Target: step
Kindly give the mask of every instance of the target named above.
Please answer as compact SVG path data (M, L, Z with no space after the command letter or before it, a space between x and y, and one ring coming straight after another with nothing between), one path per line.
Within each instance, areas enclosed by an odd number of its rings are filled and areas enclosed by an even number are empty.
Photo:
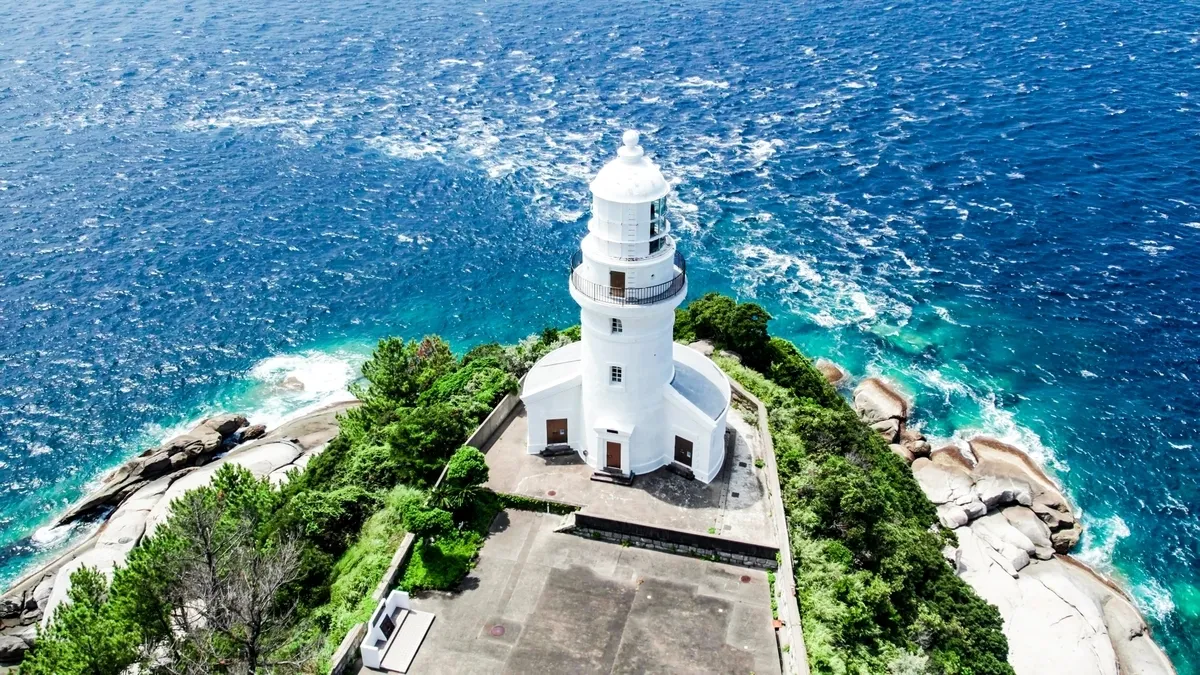
M635 476L631 474L628 475L609 471L598 471L592 473L591 478L592 481L628 486L632 484Z
M694 480L694 473L692 469L676 462L666 465L667 470L688 480Z
M544 457L551 457L568 455L576 452L569 444L552 444L546 446L539 454Z
M402 673L407 673L419 649L433 622L435 615L431 613L411 610L394 635L391 645L381 662L382 668L387 671Z

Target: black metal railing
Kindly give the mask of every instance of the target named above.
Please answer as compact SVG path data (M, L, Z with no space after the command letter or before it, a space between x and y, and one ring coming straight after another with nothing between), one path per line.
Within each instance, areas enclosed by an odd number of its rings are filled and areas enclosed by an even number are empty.
M671 280L649 287L615 287L603 285L585 279L576 271L582 263L582 251L577 251L571 257L570 266L571 284L576 290L592 300L620 305L644 305L653 304L670 298L682 291L686 283L686 259L676 250L673 261L676 272Z

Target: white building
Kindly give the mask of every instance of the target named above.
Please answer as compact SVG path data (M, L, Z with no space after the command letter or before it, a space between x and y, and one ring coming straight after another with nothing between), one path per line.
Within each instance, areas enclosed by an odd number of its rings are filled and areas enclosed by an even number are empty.
M528 414L528 451L533 454L569 446L598 472L633 477L675 462L690 469L698 480L709 482L717 476L724 460L724 432L731 394L728 379L706 356L673 342L674 310L684 301L687 291L686 264L670 234L666 208L669 186L656 165L645 156L636 131L626 131L618 156L603 167L591 184L592 216L580 249L571 259L569 289L580 309L582 341L560 348L541 359L527 375L521 395Z

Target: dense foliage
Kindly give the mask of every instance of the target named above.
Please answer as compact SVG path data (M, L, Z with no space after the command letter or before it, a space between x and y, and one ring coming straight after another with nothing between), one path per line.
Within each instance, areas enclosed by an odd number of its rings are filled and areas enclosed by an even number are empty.
M716 357L719 364L767 405L789 527L806 647L811 668L817 673L876 673L899 672L989 675L1011 675L1000 614L957 577L939 553L953 535L936 529L936 514L909 471L790 342L768 336L769 315L757 305L710 293L677 312L676 337L681 343L703 338L741 358Z
M75 574L70 604L62 605L22 667L26 674L70 673L116 675L135 663L146 673L275 672L315 672L348 629L372 610L371 595L408 527L423 537L422 547L438 546L454 564L443 566L429 556L418 557L446 579L465 572L487 527L478 523L488 515L472 502L483 502L493 515L496 498L480 499L487 469L478 450L461 447L470 432L504 395L517 391L517 379L542 355L578 335L552 331L514 346L484 345L458 360L439 337L413 341L385 338L362 369L366 383L355 392L363 404L343 415L338 436L280 489L234 465L223 465L210 485L189 492L174 502L167 522L135 548L108 585L104 576L86 568ZM433 496L426 492L450 459L446 482Z

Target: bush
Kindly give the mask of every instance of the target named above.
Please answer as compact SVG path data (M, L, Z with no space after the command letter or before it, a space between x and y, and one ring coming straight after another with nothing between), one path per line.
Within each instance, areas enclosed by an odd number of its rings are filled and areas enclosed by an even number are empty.
M444 508L454 511L458 511L479 494L489 477L489 471L484 454L474 447L464 445L452 456L447 465L445 476L434 497L435 502Z
M794 570L809 663L814 673L921 672L972 675L1011 675L999 612L978 597L941 558L940 549L952 539L952 533L936 530L936 513L907 468L790 342L769 336L765 329L769 316L758 306L708 294L677 314L677 339L709 339L718 347L741 354L745 365L717 356L717 363L767 405L794 558Z
M443 509L421 505L412 505L403 512L403 519L404 527L416 537L431 539L439 537L454 530L454 521L452 515Z
M118 675L137 660L141 641L137 625L120 615L108 601L108 583L104 575L94 569L83 567L72 574L68 601L57 608L47 630L41 634L34 648L25 658L20 670L23 675Z
M468 531L441 537L435 541L421 540L415 546L408 566L400 584L401 588L408 592L423 590L440 590L447 591L455 589L473 566L475 558L482 544L483 538L479 533Z

